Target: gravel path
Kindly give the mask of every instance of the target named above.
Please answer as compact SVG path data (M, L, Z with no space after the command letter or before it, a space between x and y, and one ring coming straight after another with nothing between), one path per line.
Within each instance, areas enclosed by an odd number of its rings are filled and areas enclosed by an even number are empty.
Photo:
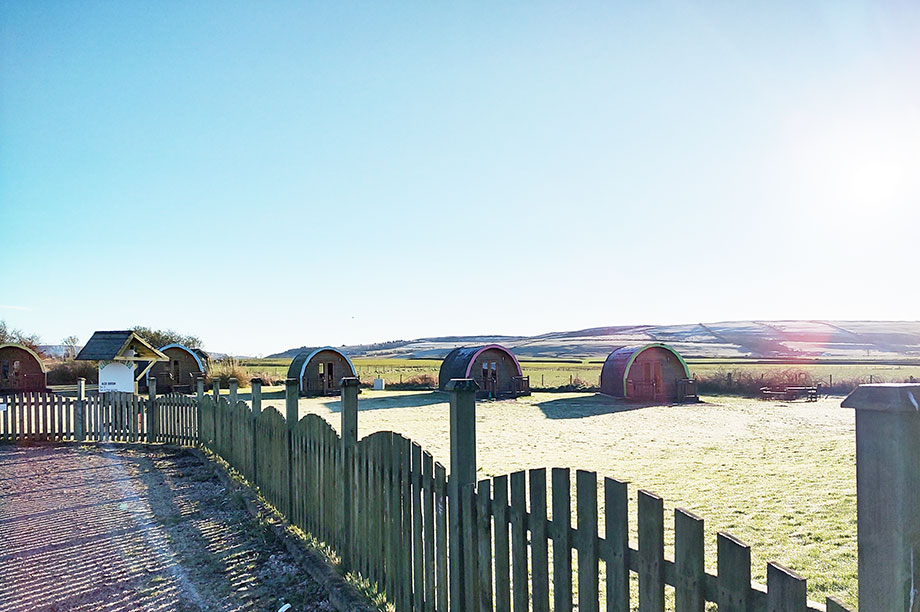
M291 602L295 611L332 611L323 593L293 559L266 525L250 517L238 496L228 494L210 468L191 455L179 452L63 447L0 447L0 609L4 612L102 610L108 611L153 610L197 611L202 610L276 610L285 602Z

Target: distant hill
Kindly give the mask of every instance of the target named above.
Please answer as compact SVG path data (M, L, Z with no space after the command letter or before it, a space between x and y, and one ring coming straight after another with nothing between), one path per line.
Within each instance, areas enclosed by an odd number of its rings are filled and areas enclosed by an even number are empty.
M56 345L37 345L37 347L42 354L48 357L61 358L65 355L65 346L61 344ZM78 352L82 347L77 347Z
M518 356L527 359L604 359L614 347L630 344L653 342L667 343L689 358L806 358L877 359L920 358L920 321L743 321L660 326L650 325L601 327L573 331L549 333L531 337L487 335L477 336L448 336L339 347L350 356L388 358L443 358L449 351L458 346L496 342L512 348ZM299 347L269 356L275 358L294 357L298 352L316 347Z

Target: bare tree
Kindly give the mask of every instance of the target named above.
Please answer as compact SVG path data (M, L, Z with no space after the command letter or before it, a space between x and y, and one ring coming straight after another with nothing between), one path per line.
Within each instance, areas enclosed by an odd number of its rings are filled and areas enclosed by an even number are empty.
M24 345L37 352L39 352L37 344L40 342L40 337L36 334L27 334L18 329L8 327L5 321L0 320L0 344L7 343L15 343Z
M73 334L64 338L62 341L64 348L64 358L68 360L73 360L76 356L78 352L79 342L79 338Z

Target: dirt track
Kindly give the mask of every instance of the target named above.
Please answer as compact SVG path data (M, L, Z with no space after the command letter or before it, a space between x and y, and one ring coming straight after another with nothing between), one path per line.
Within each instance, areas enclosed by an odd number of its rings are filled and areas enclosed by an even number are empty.
M52 447L26 448L0 447L0 611L155 610L195 611L204 610L277 610L284 601L292 603L295 611L332 610L321 591L298 566L268 528L250 517L239 499L229 495L210 469L193 456L175 453Z

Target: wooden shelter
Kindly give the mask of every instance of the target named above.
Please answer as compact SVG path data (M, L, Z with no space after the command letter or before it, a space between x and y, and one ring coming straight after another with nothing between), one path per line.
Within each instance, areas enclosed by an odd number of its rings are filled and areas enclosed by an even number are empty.
M287 377L296 378L299 382L300 394L305 396L316 395L333 395L340 392L340 382L343 377L357 377L357 372L352 362L344 353L332 347L324 347L299 353L290 364Z
M0 393L31 391L46 391L46 369L41 359L37 353L25 345L9 343L0 345Z
M471 378L477 381L480 388L478 395L485 397L515 397L530 394L529 378L523 376L520 363L509 349L497 344L454 348L443 360L439 373L439 389L443 391L450 380L456 378Z
M689 370L685 361L676 350L662 343L652 343L643 345L620 347L611 352L603 365L600 382L601 393L622 398L645 401L683 401L696 398L695 383L690 378Z
M99 383L99 391L125 391L136 392L137 381L143 378L156 362L168 361L168 357L134 332L130 331L96 331L77 356L76 360L85 360L98 361L100 374ZM131 389L126 388L125 378L130 374ZM139 364L144 364L139 368L135 367Z
M195 348L190 348L182 344L174 343L158 348L169 360L164 362L155 362L146 375L145 382L155 377L157 391L163 393L174 392L190 392L194 389L196 377L208 377L210 365L210 357L205 351Z

